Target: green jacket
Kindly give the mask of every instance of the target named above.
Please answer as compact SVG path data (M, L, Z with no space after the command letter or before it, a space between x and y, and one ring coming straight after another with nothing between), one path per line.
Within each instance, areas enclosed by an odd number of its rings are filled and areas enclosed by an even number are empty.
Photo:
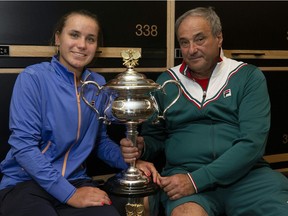
M208 84L207 92L204 92L199 84L186 76L184 71L188 68L184 63L172 68L160 75L157 81L161 85L167 80L174 79L181 82L182 94L178 101L167 111L165 120L154 126L148 121L143 124L141 133L144 137L146 144L142 159L149 159L157 157L158 152L165 150L166 164L161 175L167 176L179 173L190 173L198 192L220 185L228 185L238 180L255 167L268 164L262 159L265 149L270 126L270 103L265 76L257 67L223 57L222 61L218 63L213 72ZM160 110L164 110L175 97L178 89L170 83L165 89L166 95L158 92L156 97Z

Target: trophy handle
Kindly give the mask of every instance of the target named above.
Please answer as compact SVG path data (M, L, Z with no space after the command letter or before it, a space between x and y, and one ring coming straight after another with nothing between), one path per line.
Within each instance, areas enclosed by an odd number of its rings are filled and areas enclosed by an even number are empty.
M167 80L169 81L165 81L162 86L162 90L164 94L166 94L165 90L165 86L170 83L173 83L177 86L178 90L178 94L172 102L164 109L163 114L158 116L158 119L163 119L164 121L165 117L166 111L172 106L176 103L179 98L181 94L181 87L179 82L175 80Z
M104 119L104 124L110 125L111 123L111 119L110 121L108 116L107 118L110 109L112 108L113 99L112 96L114 95L110 95L108 104L105 109L104 112L104 117L99 117L103 119Z
M102 87L99 86L99 84L93 81L87 81L83 83L81 87L80 94L81 97L86 104L96 112L98 120L102 119L105 117L101 117L98 110L90 103L89 102L85 97L84 94L84 87L88 85L94 85L98 90L97 94L95 95L98 95L102 88Z

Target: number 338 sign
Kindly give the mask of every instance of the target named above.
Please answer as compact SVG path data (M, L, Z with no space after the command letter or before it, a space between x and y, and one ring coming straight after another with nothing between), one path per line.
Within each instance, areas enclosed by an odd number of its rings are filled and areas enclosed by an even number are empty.
M137 24L136 27L136 33L135 31L136 36L141 37L141 36L148 37L155 37L159 34L158 33L157 25L150 25L146 24L142 25L143 24Z

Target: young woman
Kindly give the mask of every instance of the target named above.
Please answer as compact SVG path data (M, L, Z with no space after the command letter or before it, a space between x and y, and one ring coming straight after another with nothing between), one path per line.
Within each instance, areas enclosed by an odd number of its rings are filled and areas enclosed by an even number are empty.
M18 77L15 84L12 97L10 111L10 128L12 132L9 141L11 148L1 166L3 176L0 186L0 195L1 213L6 216L11 215L15 216L22 215L36 216L77 215L89 216L102 215L119 215L107 193L97 187L86 174L85 161L92 150L96 148L97 156L113 167L126 169L127 165L123 160L119 146L112 141L107 135L105 125L97 119L96 113L84 103L79 94L82 81L92 80L101 85L105 85L105 78L98 74L90 71L85 67L93 60L98 46L100 27L97 17L88 11L81 10L71 12L63 16L55 27L55 44L58 48L58 54L54 56L50 62L44 62L27 67ZM99 112L103 111L106 98L101 92L97 97L92 89L85 89L85 98L93 102Z

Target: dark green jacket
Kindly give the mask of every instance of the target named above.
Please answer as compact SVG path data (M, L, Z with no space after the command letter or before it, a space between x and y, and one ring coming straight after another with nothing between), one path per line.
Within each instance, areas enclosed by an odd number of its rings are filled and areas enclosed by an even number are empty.
M227 185L236 181L248 173L250 169L268 164L262 158L265 148L270 126L270 102L265 77L257 67L223 57L222 61L217 64L210 79L206 94L199 84L183 74L184 65L179 65L160 75L157 81L161 85L167 80L173 79L180 80L183 92L179 100L167 111L165 121L157 125L151 125L148 121L143 124L142 135L144 136L146 145L143 157L145 159L156 157L158 152L164 149L167 160L162 175L167 176L179 173L190 173L196 186L198 192L220 185ZM157 100L160 110L164 110L175 97L178 89L170 83L165 89L167 94L157 93Z

